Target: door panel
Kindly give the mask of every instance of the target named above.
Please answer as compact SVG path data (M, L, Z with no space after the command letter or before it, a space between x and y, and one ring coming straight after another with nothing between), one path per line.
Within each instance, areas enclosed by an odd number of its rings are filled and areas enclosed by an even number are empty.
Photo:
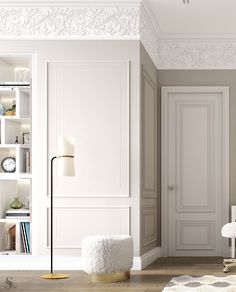
M225 122L225 107L224 103L228 102L227 88L201 87L165 87L162 89L163 97L163 121L165 122L163 135L164 139L164 170L163 175L166 177L163 179L164 211L166 210L168 215L163 217L164 221L164 228L167 228L167 232L165 232L163 242L167 244L166 253L170 256L219 256L223 254L223 243L220 231L225 219L225 213L224 208L227 208L228 196L225 185L228 180L223 170L228 162L224 154L227 148L224 140L227 125Z

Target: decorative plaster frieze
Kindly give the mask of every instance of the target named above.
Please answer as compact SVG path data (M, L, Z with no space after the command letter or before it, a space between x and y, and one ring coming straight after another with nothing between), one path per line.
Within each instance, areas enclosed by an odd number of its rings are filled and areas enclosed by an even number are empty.
M22 7L18 6L14 7L4 7L0 5L0 38L29 38L33 39L42 38L58 38L62 39L66 37L75 38L110 38L128 37L131 39L140 37L140 24L139 7L121 7L117 6L103 7L90 7L92 6L82 7L60 6L56 6Z
M106 2L89 0L89 1L78 0L73 2L51 0L50 2L40 1L25 3L26 2L10 1L2 1L0 4L0 39L122 39L141 40L141 41L155 64L158 58L158 52L157 48L158 40L157 34L150 16L150 8L146 2L142 3L143 0L129 1L114 1Z
M219 41L195 40L197 41L191 40L180 41L175 39L176 40L164 41L160 41L158 45L158 56L157 65L158 69L225 69L236 69L236 40L229 41L217 40Z

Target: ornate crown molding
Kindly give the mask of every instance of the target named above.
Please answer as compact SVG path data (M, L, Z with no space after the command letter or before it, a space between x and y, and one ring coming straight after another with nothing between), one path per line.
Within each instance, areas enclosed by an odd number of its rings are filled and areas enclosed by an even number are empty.
M157 46L158 42L157 32L155 30L155 25L151 16L150 8L145 0L122 0L118 1L112 0L107 1L81 0L68 1L62 0L52 0L48 1L42 0L35 1L29 0L11 0L7 1L0 1L0 39L132 39L141 40L152 59L155 64L158 58Z
M29 38L33 39L42 38L84 38L125 38L136 39L140 37L140 26L139 7L135 6L109 6L111 7L87 6L76 7L68 6L63 6L60 2L60 6L55 5L51 6L31 6L33 7L25 6L8 7L0 5L0 39L13 38Z
M168 41L160 41L158 45L158 54L157 67L160 69L224 69L222 68L231 69L236 69L236 40L226 41L220 40L216 41L198 40L187 40L183 41L177 40L170 40Z
M97 1L91 0L39 0L35 1L29 0L0 0L0 39L123 39L140 40L158 69L203 69L236 68L236 39L217 39L213 40L201 39L182 39L175 38L169 39L161 39L157 25L147 0L101 0Z

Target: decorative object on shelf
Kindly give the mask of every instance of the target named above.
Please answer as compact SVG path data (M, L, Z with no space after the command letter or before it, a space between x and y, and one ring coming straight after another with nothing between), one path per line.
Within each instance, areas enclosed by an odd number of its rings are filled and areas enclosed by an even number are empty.
M27 200L25 206L26 209L29 209L30 207L30 198L31 197L27 196Z
M6 250L12 250L12 243L11 236L7 230L6 237Z
M15 144L18 144L19 142L18 136L16 136L15 139Z
M1 162L1 167L4 172L10 173L14 173L16 169L16 162L15 157L5 157Z
M21 202L20 201L18 197L15 197L11 204L10 205L11 208L14 209L19 209L23 208L23 203Z
M29 82L29 68L22 68L18 67L16 68L15 69L15 81L18 82Z
M0 116L3 116L5 111L5 110L4 106L0 103Z
M69 277L68 275L64 274L54 274L53 269L53 163L56 158L58 161L58 174L62 176L75 176L74 159L74 138L64 137L59 137L58 142L58 149L57 156L52 157L51 160L51 201L50 228L51 228L50 237L51 249L50 247L51 255L50 259L51 265L51 273L49 274L43 275L42 278L47 279L64 279Z
M30 133L28 132L24 133L23 134L23 144L28 144L29 146L30 142Z
M6 116L15 116L16 112L16 104L13 104L11 108L7 109L4 114Z
M6 250L15 250L16 248L16 225L14 225L7 230L6 239Z
M26 151L25 154L25 161L26 169L26 173L30 173L30 151Z

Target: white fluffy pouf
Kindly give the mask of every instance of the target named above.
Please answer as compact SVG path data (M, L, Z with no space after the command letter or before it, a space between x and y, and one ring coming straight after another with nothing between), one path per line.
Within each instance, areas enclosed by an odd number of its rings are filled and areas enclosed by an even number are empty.
M133 264L133 242L130 236L117 235L113 236L89 236L83 239L82 244L82 256L84 271L88 273L90 277L93 282L115 282L129 279L130 275L130 270Z

